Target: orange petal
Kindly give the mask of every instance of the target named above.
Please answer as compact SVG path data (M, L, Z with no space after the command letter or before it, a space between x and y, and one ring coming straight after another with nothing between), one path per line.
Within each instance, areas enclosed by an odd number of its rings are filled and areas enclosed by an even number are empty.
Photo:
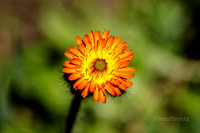
M117 46L115 50L119 50L123 48L124 48L124 50L128 48L129 47L126 42L123 42L123 43L118 46Z
M136 72L136 68L130 67L124 67L126 68L122 68L117 71L126 72Z
M89 37L90 36L86 35L85 34L84 39L85 44L89 43L90 42L91 42Z
M121 62L120 67L121 68L125 67L129 65L130 65L130 61L129 60L125 60L127 61Z
M103 88L101 89L104 94L105 95L106 95L106 91L105 88Z
M119 55L122 54L123 50L124 52L125 47L124 45L124 47L118 50L115 50L115 52L113 56L113 59L119 58Z
M104 83L100 83L99 85L98 83L98 87L101 91L102 87L103 89L105 85Z
M86 50L86 48L84 44L82 43L78 45L78 47L81 53L85 56L85 54L84 54Z
M115 96L115 90L112 85L108 82L105 86L105 88L111 95Z
M105 44L106 44L106 40L101 38L99 41L100 41L99 44L101 47L104 48ZM101 41L100 40L101 40Z
M101 100L102 103L106 103L106 94L104 94L102 90L100 90L100 94Z
M98 42L97 48L96 46L95 49L99 56L102 54L102 51L104 47L105 43L105 39L100 38L100 40Z
M72 45L69 49L70 52L79 57L80 56L84 57L83 53L77 48L73 46Z
M117 76L124 77L133 77L135 75L133 73L127 72L123 72L115 70L113 73L114 74Z
M64 64L64 66L68 67L65 65L67 65L71 62L69 61L65 61Z
M134 58L134 55L130 55L128 56L123 58L118 61L120 62L124 62L122 61L130 60Z
M90 84L89 83L83 91L81 95L84 99L89 93L89 88Z
M117 51L123 49L124 50L128 48L128 44L127 46L126 42L125 42L121 44L116 47L115 51Z
M63 54L66 56L71 59L77 58L79 56L72 54L74 53L72 53L68 51L67 51Z
M119 80L113 79L115 80L110 81L111 83L117 86L118 85L121 83Z
M105 39L107 39L109 37L110 31L104 30L103 35L102 33L102 38Z
M100 96L99 89L97 87L94 92L94 99L95 101L99 101L100 100Z
M78 66L71 64L70 65L70 61L65 61L64 64L65 67L70 68L80 68Z
M77 44L81 44L82 42L82 40L79 36L75 38L75 40Z
M114 46L118 46L122 41L123 40L120 36L116 38L113 43Z
M76 68L70 69L72 68L64 68L62 72L67 73L74 73L80 71L80 69L78 68L74 69Z
M70 52L78 56L79 54L78 53L78 49L76 47L72 46L69 48L69 50Z
M89 37L91 41L93 48L95 46L94 43L95 45L94 35L93 31L89 31Z
M86 79L82 80L78 85L78 89L81 90L87 86L85 85L88 85L87 81L86 80Z
M81 78L77 80L73 86L73 88L75 88L84 80L86 79L83 77L81 77Z
M109 47L109 50L112 45L114 40L114 37L109 37L109 38L106 43L105 47L106 51Z
M116 80L121 80L119 81L126 85L130 87L134 84L133 83L127 79L125 78L121 79L123 78L119 78Z
M92 49L93 47L91 43L89 41L86 45L86 50L88 50L88 51Z
M111 47L110 51L113 51L115 47L119 45L122 41L123 40L120 36L118 37L113 41L113 45Z
M82 75L81 76L82 72L81 71L79 72L77 72L70 75L68 79L72 81L72 80L76 80L79 79Z
M114 88L117 95L117 96L121 95L121 91L116 87L112 87Z
M118 87L123 90L126 91L128 87L124 84L120 84Z
M124 78L123 80L126 82L129 87L130 87L134 84L129 80Z
M120 55L120 59L126 58L127 57L131 55L133 55L133 54L132 50L128 50L126 51L122 54Z
M96 83L92 81L91 80L90 91L91 92L93 93L95 91L96 87Z
M100 39L101 35L100 31L95 31L95 43L97 46L97 41Z
M72 64L80 66L82 62L82 60L80 59L76 59L78 58L71 60L71 62Z

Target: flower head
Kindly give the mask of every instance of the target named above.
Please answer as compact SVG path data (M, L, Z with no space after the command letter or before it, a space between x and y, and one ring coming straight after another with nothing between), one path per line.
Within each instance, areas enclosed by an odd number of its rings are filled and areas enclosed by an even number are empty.
M116 38L112 36L109 36L110 32L105 30L101 36L100 31L95 31L95 33L92 31L89 32L89 36L85 35L83 40L79 37L75 38L76 43L78 44L78 48L73 46L70 47L68 52L67 50L64 55L71 59L71 61L65 61L64 65L65 67L63 70L64 73L70 74L68 80L76 82L73 85L73 89L82 91L81 95L84 99L89 93L93 93L94 99L95 101L99 101L101 99L102 103L106 103L106 91L114 96L118 96L122 94L121 92L127 90L127 88L132 86L132 82L127 79L134 76L133 72L137 70L132 67L126 67L130 64L130 60L134 57L131 50L126 50L128 46L125 41L122 44L122 39L120 36Z

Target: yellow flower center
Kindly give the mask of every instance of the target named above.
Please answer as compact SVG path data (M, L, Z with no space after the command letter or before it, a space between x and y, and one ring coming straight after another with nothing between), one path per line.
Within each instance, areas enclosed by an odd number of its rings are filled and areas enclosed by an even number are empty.
M99 59L95 61L94 64L94 68L99 71L101 71L105 70L107 65L106 64L105 60L101 59Z

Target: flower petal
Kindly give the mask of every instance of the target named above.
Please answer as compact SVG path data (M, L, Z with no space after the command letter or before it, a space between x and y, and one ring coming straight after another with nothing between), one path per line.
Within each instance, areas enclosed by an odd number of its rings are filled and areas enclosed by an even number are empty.
M62 72L67 73L74 73L80 71L80 69L78 68L76 69L72 68L74 69L68 68L64 68Z
M95 46L95 42L94 35L93 31L89 31L89 37L91 41L91 43L93 47Z
M84 56L79 49L73 46L72 45L69 49L70 52L79 57L80 56L84 58Z
M128 46L126 42L123 42L123 43L118 46L117 46L115 50L117 51L124 48L124 50L128 48Z
M80 51L82 54L82 55L86 56L85 55L86 48L85 45L82 43L78 45L78 47Z
M104 94L102 90L100 90L100 94L101 100L102 103L106 103L106 94Z
M101 34L100 31L95 31L95 36L94 34L95 38L95 46L97 46L97 41L101 38Z
M100 96L99 89L97 87L94 92L94 99L95 101L99 101L100 100Z
M73 86L73 88L76 88L84 79L85 81L85 77L81 77L81 78L77 80Z
M117 71L124 72L135 72L136 70L136 68L130 67L124 67L126 68L122 68Z
M117 86L118 85L122 83L118 80L114 79L110 81L111 83Z
M114 39L114 37L112 36L110 37L109 37L105 45L104 49L107 53L107 49L108 51L111 47L113 43Z
M82 42L82 40L79 36L75 38L75 40L77 44L81 44Z
M79 66L72 64L70 64L70 61L65 61L64 64L65 67L70 68L79 68Z
M107 39L109 37L110 31L104 30L103 35L102 33L102 38L105 39Z
M71 61L72 64L80 66L82 62L82 60L77 58L72 60Z
M95 49L98 54L99 57L103 56L102 55L102 51L105 45L105 39L103 39L101 38L98 42L98 47Z
M127 72L123 72L115 70L113 73L114 74L117 76L126 77L133 77L135 75L133 73Z
M126 51L122 54L120 55L120 59L123 59L131 55L133 55L133 54L132 50L128 50Z
M120 63L120 68L126 67L126 66L130 65L130 60L126 60L126 61Z
M115 90L112 85L108 82L105 86L105 88L111 95L115 96L115 92L116 94Z
M121 43L123 39L119 36L120 37L118 37L114 40L112 45L110 51L113 51L116 47L117 46Z
M72 53L68 51L67 51L63 54L66 56L71 59L77 58L79 56L72 54L74 53Z
M90 90L90 92L94 93L93 92L95 91L96 87L97 84L95 82L91 81Z
M91 41L88 35L86 35L85 34L84 39L85 44L90 43L88 42L92 42Z
M125 78L121 79L123 78L120 78L116 79L128 86L130 87L134 84L132 82Z
M81 71L79 72L77 72L70 75L68 79L72 81L72 80L76 80L79 79L82 75L81 76L82 72Z
M118 87L123 90L126 91L128 87L124 84L120 84Z
M115 50L115 52L112 58L115 60L117 58L119 58L119 55L122 54L123 50L124 52L125 47L124 45L124 47L118 50Z
M130 55L128 56L123 58L118 61L120 62L124 62L122 61L130 60L134 58L134 55Z
M90 84L88 84L84 90L83 90L81 95L84 99L89 93L89 88Z
M82 80L78 85L78 89L81 90L85 88L87 84L88 85L87 81L86 80L86 79Z
M117 96L121 95L121 91L116 87L112 87L114 88L117 95Z

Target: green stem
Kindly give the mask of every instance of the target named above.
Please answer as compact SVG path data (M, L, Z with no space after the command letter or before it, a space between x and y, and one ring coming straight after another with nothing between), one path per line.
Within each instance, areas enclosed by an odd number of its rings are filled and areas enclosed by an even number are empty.
M70 111L66 120L66 128L65 133L71 133L72 129L73 129L73 126L75 122L75 120L79 110L81 102L81 96L79 95L75 95L75 96L72 102L70 109Z

